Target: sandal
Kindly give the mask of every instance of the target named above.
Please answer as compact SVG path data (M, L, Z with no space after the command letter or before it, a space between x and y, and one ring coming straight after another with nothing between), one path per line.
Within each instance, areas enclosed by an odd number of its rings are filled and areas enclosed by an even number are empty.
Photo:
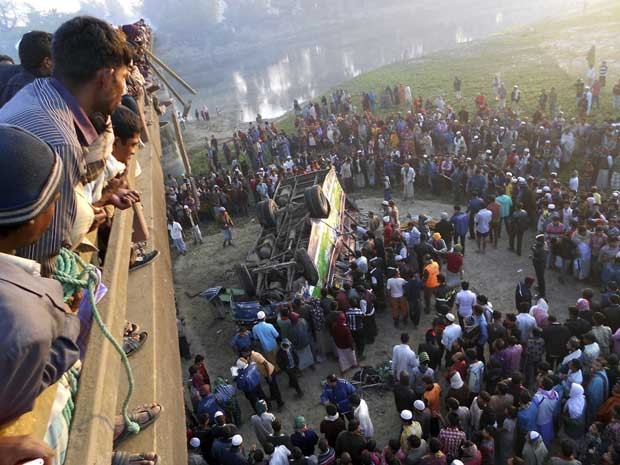
M157 465L159 457L154 452L137 454L133 454L128 452L120 451L114 451L112 458L111 465L141 465L152 464Z
M138 334L123 337L123 349L128 358L133 355L142 348L148 338L148 333L145 331L143 331Z
M154 402L152 405L145 405L132 409L129 413L130 420L139 424L141 432L143 430L155 422L163 410L162 406ZM134 434L129 431L126 425L124 425L123 430L119 436L114 439L113 444L113 448L115 449L125 440ZM145 413L147 416L147 420L141 421Z
M126 321L126 324L124 330L124 336L131 336L137 333L139 333L140 329L139 325L129 321Z

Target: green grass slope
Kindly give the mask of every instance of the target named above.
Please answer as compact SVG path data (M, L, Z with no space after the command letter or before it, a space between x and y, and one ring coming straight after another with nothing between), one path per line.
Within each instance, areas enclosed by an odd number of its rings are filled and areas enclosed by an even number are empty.
M472 111L474 107L473 99L481 90L489 97L492 93L491 85L494 75L498 74L505 84L509 93L515 83L522 89L521 111L525 115L530 115L536 110L539 94L543 88L548 91L553 85L558 93L560 109L568 116L575 114L574 83L578 77L584 78L587 67L586 54L592 45L596 46L596 69L602 59L607 60L609 68L607 83L601 94L601 109L593 114L592 118L601 120L612 115L611 98L611 89L620 76L620 2L609 0L578 14L543 21L530 26L516 28L483 40L462 44L453 49L432 54L421 58L382 67L335 86L346 90L354 96L354 104L360 108L359 94L373 89L378 97L388 84L392 86L399 83L410 85L414 96L420 95L424 98L441 94L448 103L459 109L463 105ZM456 102L453 91L452 82L455 74L461 77L463 99L461 103ZM284 130L292 130L293 117L290 113L279 122ZM378 113L394 113L396 107Z

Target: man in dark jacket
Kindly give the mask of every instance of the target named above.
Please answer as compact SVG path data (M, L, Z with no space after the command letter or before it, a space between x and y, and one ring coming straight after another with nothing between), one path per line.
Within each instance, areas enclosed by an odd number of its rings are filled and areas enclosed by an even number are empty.
M532 249L532 260L538 283L538 290L540 297L545 297L546 290L545 285L545 279L544 275L547 258L547 251L545 247L545 238L543 234L536 235L536 242Z
M336 440L335 450L337 456L341 456L344 451L351 455L352 461L355 465L361 463L361 459L362 451L367 447L367 441L363 436L360 429L358 420L354 419L350 420L346 431L342 431L338 436Z
M530 308L532 304L532 295L531 288L534 282L534 279L530 277L526 277L524 280L519 282L516 287L515 294L515 308L520 308L521 303L527 303Z
M416 399L415 393L409 385L410 379L409 374L403 371L400 375L400 379L398 383L394 386L394 397L397 413L399 413L404 410L412 410L413 403Z
M454 229L452 224L449 219L447 212L442 212L440 215L441 218L439 222L437 222L434 228L434 231L440 233L442 238L446 244L447 248L450 249L452 241L453 233Z
M556 365L566 354L566 344L572 335L570 331L566 326L561 324L554 315L548 315L548 321L549 325L543 329L543 338L545 342L546 356L546 360L554 370Z
M530 220L527 212L523 208L522 203L517 203L509 224L509 250L515 251L515 237L516 239L516 253L521 257L523 235L529 229Z
M609 303L606 307L601 310L606 319L607 325L611 328L612 334L615 333L618 328L620 328L620 296L616 294L611 294L609 297Z
M572 336L574 336L580 339L583 334L587 333L591 329L591 325L588 321L584 319L579 316L579 311L576 307L572 306L568 308L569 313L569 317L564 324L569 330Z
M289 387L294 388L299 398L303 396L303 392L299 384L298 378L299 372L299 358L297 352L288 339L284 338L281 343L276 358L277 365L281 370L285 371L289 379Z

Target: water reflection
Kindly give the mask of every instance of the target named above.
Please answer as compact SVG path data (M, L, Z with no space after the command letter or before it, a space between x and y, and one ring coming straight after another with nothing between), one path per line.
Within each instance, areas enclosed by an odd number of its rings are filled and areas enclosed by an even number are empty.
M310 31L302 28L297 35L276 34L277 40L257 40L255 44L232 45L219 51L209 51L209 64L186 74L190 82L197 83L200 95L195 104L217 107L232 120L253 121L257 112L266 119L276 118L291 109L293 98L303 102L315 98L341 82L383 65L416 58L428 53L470 42L516 24L534 21L555 10L552 6L561 6L565 0L547 0L546 8L536 7L539 0L522 0L518 2L499 1L499 3L478 1L487 8L477 8L466 2L455 2L454 7L446 8L445 2L435 0L396 12L385 13L385 18L377 17L372 11L365 16L354 17L346 24L336 21ZM226 17L226 3L218 0L220 18ZM287 21L287 15L282 14L282 22ZM264 0L271 9L271 2Z

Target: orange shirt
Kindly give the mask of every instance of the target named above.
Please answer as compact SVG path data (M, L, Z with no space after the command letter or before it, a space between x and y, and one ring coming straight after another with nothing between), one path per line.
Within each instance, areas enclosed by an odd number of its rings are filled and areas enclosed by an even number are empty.
M424 270L427 274L427 278L425 282L425 287L433 289L439 286L439 282L437 278L439 271L439 266L436 261L432 261L432 262L425 266Z
M429 408L433 417L437 417L440 416L441 408L441 389L439 384L434 383L432 390L424 390L423 397L426 401Z

